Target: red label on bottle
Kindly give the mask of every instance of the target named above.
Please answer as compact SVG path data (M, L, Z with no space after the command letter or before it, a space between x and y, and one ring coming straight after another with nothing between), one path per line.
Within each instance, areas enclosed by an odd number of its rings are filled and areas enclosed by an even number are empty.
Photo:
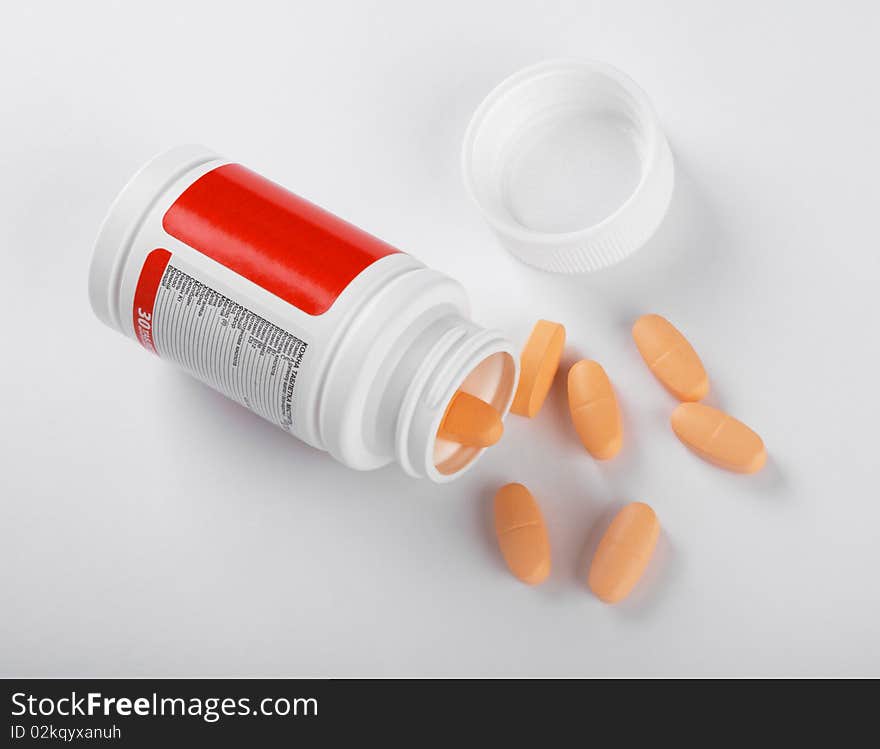
M133 323L136 336L139 342L149 351L157 353L153 338L154 315L154 307L159 285L171 257L171 253L164 249L155 249L147 256L136 287L133 305Z
M213 169L190 185L168 210L162 221L167 233L310 315L319 315L327 311L350 282L373 262L399 250L239 165L231 164Z

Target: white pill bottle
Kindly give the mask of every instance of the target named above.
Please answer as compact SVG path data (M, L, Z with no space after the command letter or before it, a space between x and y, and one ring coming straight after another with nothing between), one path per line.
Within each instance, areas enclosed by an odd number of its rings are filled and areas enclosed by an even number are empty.
M473 394L506 415L518 376L518 362L509 340L470 321L466 295L460 284L260 176L199 146L182 146L154 158L133 177L111 207L97 239L89 277L90 302L98 318L306 443L325 450L352 469L375 469L396 460L408 474L441 482L452 479L474 462L482 450L437 439L436 434L447 405L458 388Z

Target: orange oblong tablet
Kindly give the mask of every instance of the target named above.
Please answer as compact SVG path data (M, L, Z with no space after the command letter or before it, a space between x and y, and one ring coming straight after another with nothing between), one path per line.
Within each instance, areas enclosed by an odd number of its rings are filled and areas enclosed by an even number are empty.
M455 442L465 446L484 447L493 445L499 441L503 433L503 424L500 414L488 403L466 392L458 391L452 398L440 424L437 435L440 438Z
M659 522L652 508L642 502L634 502L627 505L615 516L600 542L594 555L589 572L588 583L594 594L606 603L616 603L622 600L629 594L643 574L655 550L660 530Z
M515 395L510 410L515 414L532 418L538 413L549 391L556 373L565 342L565 328L560 324L545 320L539 320L534 327L521 354L520 376Z
M632 335L643 358L654 375L668 391L681 401L691 402L700 400L706 396L709 390L709 381L704 367L698 355L686 338L667 319L655 314L649 314L638 318L632 329Z
M533 496L526 487L518 483L512 483L501 487L495 495L494 506L495 528L499 546L506 563L513 575L523 582L533 585L543 582L549 574L551 567L550 545L545 523L539 507Z
M621 416L614 390L603 368L596 361L582 360L572 365L568 375L568 395L571 418L583 445L594 458L601 460L613 458L620 451L623 436Z
M766 464L767 454L762 438L743 423L722 411L700 403L682 403L674 411L671 418L672 429L681 441L699 456L714 464L732 471L749 474L759 471Z

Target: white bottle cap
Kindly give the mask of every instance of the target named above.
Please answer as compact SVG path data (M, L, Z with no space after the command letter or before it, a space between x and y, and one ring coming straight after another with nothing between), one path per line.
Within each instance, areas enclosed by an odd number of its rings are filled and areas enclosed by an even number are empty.
M464 137L462 164L467 189L506 248L523 262L544 270L565 273L590 272L617 263L641 247L651 237L665 215L673 191L674 173L672 155L649 100L631 79L611 66L592 61L555 60L528 67L505 80L487 96L475 113Z

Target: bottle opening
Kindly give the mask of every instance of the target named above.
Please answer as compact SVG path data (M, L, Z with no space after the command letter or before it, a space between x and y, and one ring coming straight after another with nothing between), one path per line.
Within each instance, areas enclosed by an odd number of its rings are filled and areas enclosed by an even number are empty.
M398 462L408 474L418 477L425 476L439 484L449 481L473 464L486 448L475 442L462 444L437 437L441 424L454 397L461 391L487 403L503 418L511 404L516 384L519 366L513 345L499 332L482 328L458 314L450 314L438 320L417 338L422 345L412 348L409 358L415 366L406 369L405 391L395 417L395 451Z
M516 382L516 364L514 358L508 352L496 352L481 361L465 378L452 394L458 391L466 392L489 404L503 416L507 411L511 402ZM464 446L435 436L433 444L433 466L441 476L449 477L463 470L471 464L484 448Z

